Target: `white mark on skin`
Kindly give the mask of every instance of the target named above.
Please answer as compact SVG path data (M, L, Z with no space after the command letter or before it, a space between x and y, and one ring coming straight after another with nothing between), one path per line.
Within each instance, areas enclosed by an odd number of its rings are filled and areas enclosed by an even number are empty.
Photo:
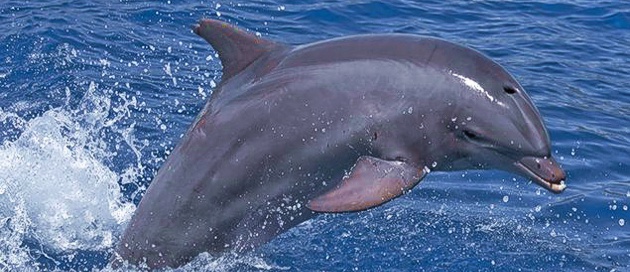
M490 101L490 102L494 102L503 107L505 107L504 103L496 99L491 95L477 82L472 79L462 75L450 71L450 74L458 78L461 82L467 86L472 90L476 91L486 96Z

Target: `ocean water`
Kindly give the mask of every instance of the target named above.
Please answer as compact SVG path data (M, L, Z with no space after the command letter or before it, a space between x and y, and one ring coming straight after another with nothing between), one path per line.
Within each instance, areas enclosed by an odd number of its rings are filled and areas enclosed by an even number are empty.
M107 261L133 211L156 172L220 80L220 60L208 44L189 30L203 16L228 21L272 40L297 45L345 35L396 32L436 36L475 48L503 65L521 82L540 110L553 142L552 151L566 171L568 190L555 196L525 179L497 171L470 171L430 174L411 193L372 210L356 213L323 215L299 225L250 254L213 257L203 254L179 271L630 271L630 3L623 1L286 1L162 1L158 3L131 1L22 1L4 0L0 2L0 271L107 270Z

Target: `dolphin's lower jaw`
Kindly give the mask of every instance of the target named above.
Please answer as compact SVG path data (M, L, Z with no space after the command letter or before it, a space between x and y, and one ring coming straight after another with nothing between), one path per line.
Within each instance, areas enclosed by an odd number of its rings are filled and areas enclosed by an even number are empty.
M565 190L567 186L564 182L566 175L563 170L559 167L557 162L552 157L545 157L541 158L537 157L525 157L514 163L514 164L523 175L530 178L540 186L554 193L560 193Z

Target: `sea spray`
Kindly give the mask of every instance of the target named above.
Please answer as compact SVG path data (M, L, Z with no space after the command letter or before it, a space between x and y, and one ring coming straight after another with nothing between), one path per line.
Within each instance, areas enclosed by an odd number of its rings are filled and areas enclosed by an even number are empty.
M129 116L130 108L135 106L135 99L105 91L99 91L96 84L92 83L76 109L58 108L50 109L37 117L27 120L8 112L0 111L2 126L20 126L13 129L21 132L15 140L6 139L0 145L0 269L33 268L33 255L45 255L50 253L72 257L77 251L107 251L113 247L135 208L134 204L124 201L119 182L131 183L143 170L140 157L142 147L133 136L133 125L122 122ZM107 162L115 157L123 144L137 157L128 164L123 176L109 168ZM117 96L117 103L112 103L112 96Z

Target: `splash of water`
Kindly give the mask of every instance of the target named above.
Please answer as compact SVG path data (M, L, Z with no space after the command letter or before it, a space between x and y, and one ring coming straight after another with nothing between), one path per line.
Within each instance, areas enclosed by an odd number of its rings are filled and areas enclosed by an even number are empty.
M32 250L25 241L33 241L45 250L35 250L37 255L52 252L59 254L70 254L79 250L103 251L113 247L123 227L129 219L135 208L133 204L124 202L118 182L119 176L104 163L108 157L112 157L110 138L115 137L121 138L121 142L129 144L132 150L138 151L132 138L133 124L125 129L112 129L112 125L120 121L134 104L133 99L113 108L109 96L96 94L97 85L92 84L77 110L59 108L48 110L38 117L28 120L0 110L0 120L5 126L18 124L22 134L15 140L2 142L0 146L0 268L26 268L36 266ZM100 133L107 129L114 132L110 134ZM130 167L138 170L138 165Z

